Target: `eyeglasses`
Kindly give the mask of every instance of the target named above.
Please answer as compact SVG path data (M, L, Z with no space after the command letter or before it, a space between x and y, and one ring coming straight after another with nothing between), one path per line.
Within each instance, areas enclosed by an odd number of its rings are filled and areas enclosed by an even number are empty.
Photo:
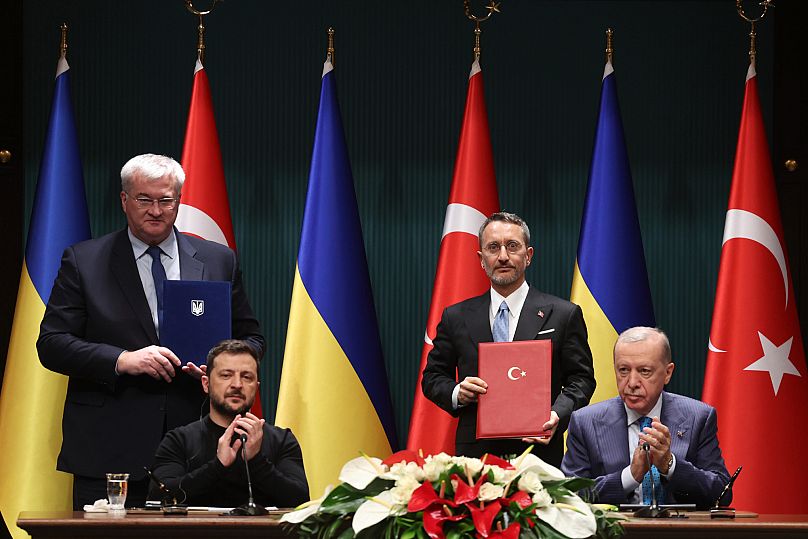
M170 210L175 208L180 198L165 197L158 199L154 199L144 196L139 196L137 197L132 197L138 208L142 209L151 208L156 202L162 210ZM128 192L126 196L130 196Z
M507 241L504 245L496 242L488 243L483 249L485 253L492 256L496 256L500 253L503 246L509 254L515 254L521 251L523 247L523 244L515 240Z

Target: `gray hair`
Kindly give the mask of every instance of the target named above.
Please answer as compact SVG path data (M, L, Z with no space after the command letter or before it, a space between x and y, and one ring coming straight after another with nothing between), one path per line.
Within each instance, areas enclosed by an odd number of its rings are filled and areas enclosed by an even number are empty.
M522 230L525 242L525 247L530 247L530 232L527 223L520 217L516 214L507 212L495 212L484 221L479 230L478 235L480 247L483 248L483 234L485 229L490 223L495 221L513 224L520 226Z
M157 180L167 176L171 177L175 183L175 195L179 195L185 180L185 174L180 164L170 157L154 154L141 154L130 159L121 169L121 186L123 191L128 193L132 186L134 176L137 175L144 177L149 180Z
M658 337L662 345L662 349L663 355L662 359L664 364L669 364L672 360L672 356L671 349L668 337L661 329L641 326L635 326L624 331L619 335L615 344L615 349L619 343L633 343L645 341L655 336Z

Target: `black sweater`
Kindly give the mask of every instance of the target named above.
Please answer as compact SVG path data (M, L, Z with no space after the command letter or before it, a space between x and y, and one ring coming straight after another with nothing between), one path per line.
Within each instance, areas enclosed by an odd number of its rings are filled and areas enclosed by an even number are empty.
M216 456L218 441L226 429L216 424L208 416L188 425L174 429L166 434L157 450L153 469L155 476L165 483L167 487L177 494L177 502L198 506L234 507L247 503L248 497L246 473L240 450L236 460L228 467L224 467ZM290 430L264 424L261 450L248 462L255 504L264 506L293 507L310 499L300 446ZM183 502L183 492L186 498Z

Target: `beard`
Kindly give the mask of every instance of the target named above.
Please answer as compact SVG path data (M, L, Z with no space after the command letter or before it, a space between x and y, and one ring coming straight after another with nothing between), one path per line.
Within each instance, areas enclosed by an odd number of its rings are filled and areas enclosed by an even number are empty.
M518 268L511 266L514 270L511 274L505 275L500 275L495 273L496 267L491 268L486 263L484 269L491 282L499 286L508 286L518 281L524 273L519 271Z
M231 406L224 398L219 398L218 396L210 395L210 401L211 407L215 409L219 413L225 416L232 418L239 414L243 416L247 412L252 408L253 400L245 401L243 405L236 407Z

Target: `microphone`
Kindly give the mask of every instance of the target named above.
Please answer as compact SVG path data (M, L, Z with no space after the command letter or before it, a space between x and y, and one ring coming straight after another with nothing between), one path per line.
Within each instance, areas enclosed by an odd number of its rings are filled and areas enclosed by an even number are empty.
M742 464L736 470L716 500L714 507L710 508L711 518L735 518L735 509L731 507L720 506L721 501L725 495L732 487L739 475L742 469Z
M165 485L148 467L144 467L149 479L157 485L161 493L161 499L160 508L165 515L183 515L187 514L187 505L177 501L177 497L174 492Z
M254 502L249 468L246 453L247 434L242 433L238 436L242 443L241 449L242 457L245 467L247 480L248 494L248 502L231 510L228 514L235 516L256 516L269 514L268 512L264 507L256 505Z
M632 516L639 518L667 518L671 516L670 509L661 509L658 504L655 487L655 483L652 473L651 482L651 505L647 507L643 507L635 512ZM650 472L652 465L650 455L650 447L648 442L644 442L642 448L645 454L647 464Z

